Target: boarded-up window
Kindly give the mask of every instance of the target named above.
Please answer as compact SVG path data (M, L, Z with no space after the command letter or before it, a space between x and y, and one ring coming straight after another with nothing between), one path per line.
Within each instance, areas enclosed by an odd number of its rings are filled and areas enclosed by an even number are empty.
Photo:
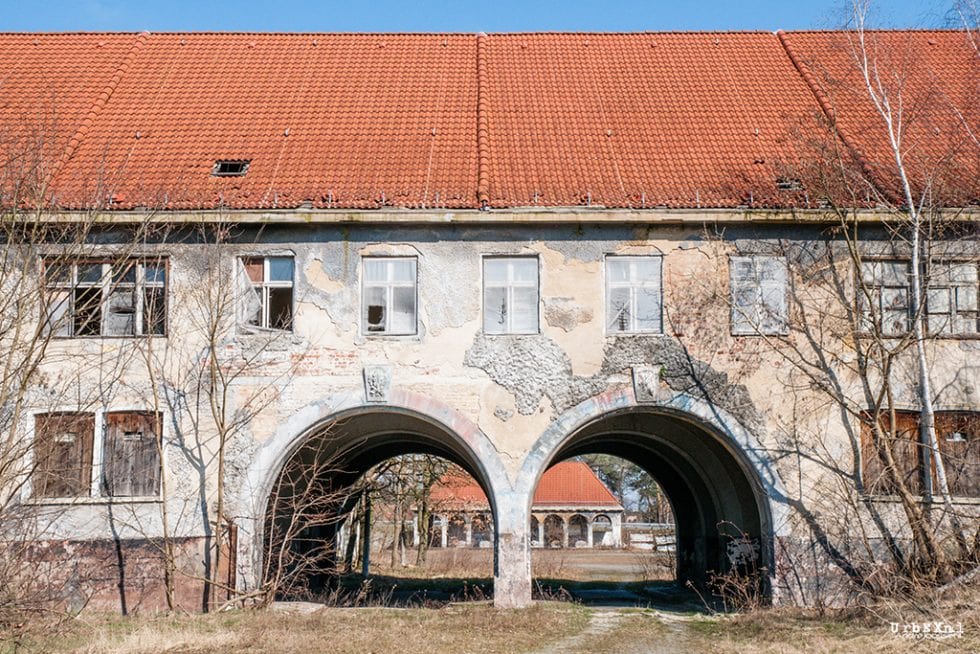
M105 494L112 497L155 496L159 494L161 473L159 440L162 416L151 412L112 412L105 415L105 436L103 460L103 487Z
M918 428L918 412L898 411L896 415L896 427L893 433L889 426L889 420L887 414L881 416L882 444L890 450L898 476L903 479L912 493L921 493L923 488L922 479L922 459ZM898 487L887 472L886 459L876 443L870 414L862 422L862 443L863 479L867 494L895 494Z
M958 411L936 411L935 416L936 434L946 470L950 493L954 496L980 497L980 412ZM925 474L920 432L920 413L909 411L896 412L897 427L892 450L899 475L904 478L911 493L922 493ZM872 494L894 494L897 488L885 473L885 463L873 444L870 421L863 425L862 437L863 445L863 479L868 492ZM935 462L933 457L931 473L933 488L937 488ZM883 419L883 431L888 434L886 415Z
M35 470L32 480L33 496L45 498L89 496L91 491L93 442L94 436L94 415L86 413L53 413L36 415L34 448Z
M955 496L980 497L980 413L961 411L943 411L936 414L936 432L946 471L950 493Z
M730 260L730 273L732 316L732 333L736 335L770 334L785 334L788 328L787 313L787 266L784 258L765 256L733 256Z

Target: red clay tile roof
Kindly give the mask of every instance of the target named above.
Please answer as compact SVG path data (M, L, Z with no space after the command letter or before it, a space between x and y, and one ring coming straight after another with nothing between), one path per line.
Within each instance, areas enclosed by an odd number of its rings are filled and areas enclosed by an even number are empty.
M622 508L617 499L599 479L586 463L577 461L563 461L545 471L535 492L532 506L553 507L577 507L594 506L612 508ZM433 487L431 497L434 505L438 506L476 510L488 507L486 496L478 484L468 475L455 474L444 477L439 484Z
M873 122L844 71L846 34L826 33L458 34L0 34L0 145L7 183L33 169L46 204L69 209L96 206L184 209L209 208L456 208L547 206L686 207L783 206L798 201L775 190L781 167L802 157L800 129L822 110L834 109L849 145L870 157L881 154ZM910 89L920 107L940 96L962 110L977 106L977 58L961 32L874 33L891 55L922 51ZM948 111L909 136L908 145L919 147L934 128L962 139ZM243 177L212 177L213 163L220 159L251 161ZM975 147L952 163L968 175L978 170ZM834 95L822 85L841 78L849 85ZM924 150L922 168L940 153L930 145ZM976 111L962 115L976 129Z

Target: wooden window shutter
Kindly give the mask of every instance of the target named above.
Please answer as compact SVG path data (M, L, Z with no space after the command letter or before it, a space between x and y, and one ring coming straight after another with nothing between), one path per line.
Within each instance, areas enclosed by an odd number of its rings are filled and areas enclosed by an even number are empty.
M942 411L936 413L936 428L939 447L946 470L950 493L955 496L980 497L980 413L963 411Z
M159 494L161 469L159 451L159 430L162 423L162 415L149 412L112 412L105 415L106 431L103 460L103 486L106 494L113 497L134 497L155 496Z
M896 415L895 441L892 445L892 453L899 478L903 478L911 493L921 493L923 488L923 478L921 450L919 438L919 417L917 412L899 411ZM866 490L870 494L893 494L897 492L897 488L887 475L885 469L885 463L875 446L872 425L868 422L872 416L868 415L862 423L862 442L863 478ZM889 433L889 421L886 414L881 417L883 432Z
M32 483L34 497L76 497L89 496L91 491L93 441L94 437L94 415L85 413L54 413L35 416L35 472Z

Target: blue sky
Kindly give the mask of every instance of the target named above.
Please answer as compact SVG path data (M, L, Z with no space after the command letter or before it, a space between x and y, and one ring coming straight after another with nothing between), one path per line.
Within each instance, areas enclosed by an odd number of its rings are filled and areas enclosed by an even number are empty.
M700 2L623 0L576 1L572 0L481 0L474 2L444 0L392 1L279 0L275 2L256 2L248 0L171 0L167 2L130 0L0 0L0 31L131 31L138 30L161 31L383 31L441 32L578 31L755 30L830 28L841 25L843 3L838 0L704 0ZM878 24L888 27L923 27L942 26L952 1L914 0L879 1Z

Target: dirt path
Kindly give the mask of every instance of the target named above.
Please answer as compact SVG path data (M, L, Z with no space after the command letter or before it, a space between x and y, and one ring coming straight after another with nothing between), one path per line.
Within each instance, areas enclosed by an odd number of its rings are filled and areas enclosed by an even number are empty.
M591 618L583 630L560 640L531 654L566 654L602 652L615 652L619 654L671 654L688 651L685 633L686 617L657 611L641 612L618 609L597 608L592 610ZM638 620L651 622L649 631L632 624L628 629L625 623ZM617 637L619 629L627 632Z

